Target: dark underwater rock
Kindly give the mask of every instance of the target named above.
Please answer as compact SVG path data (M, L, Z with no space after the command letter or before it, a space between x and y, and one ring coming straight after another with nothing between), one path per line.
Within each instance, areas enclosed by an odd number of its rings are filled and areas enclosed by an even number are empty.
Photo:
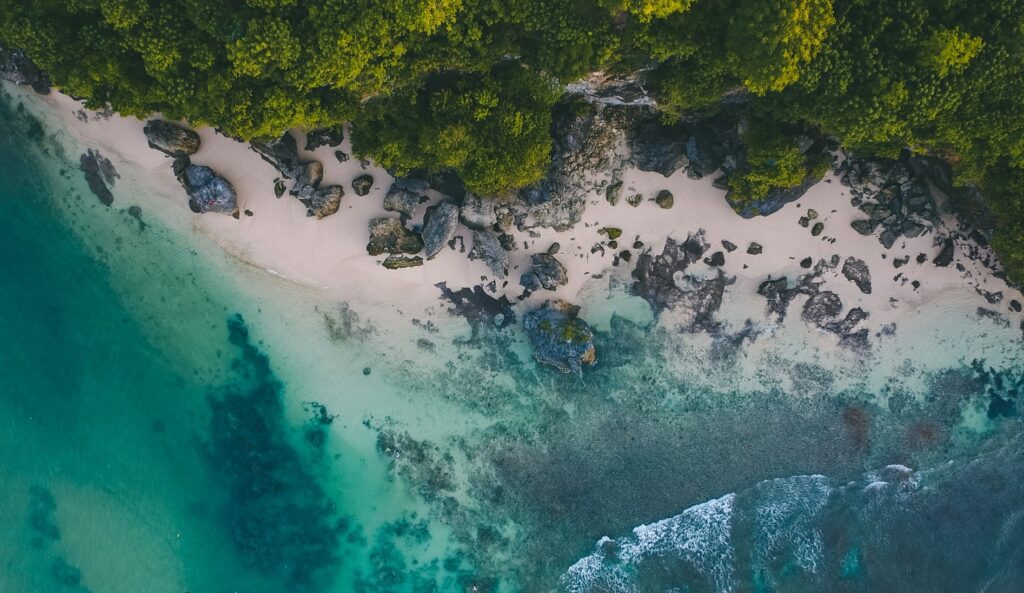
M534 355L538 362L555 368L564 373L581 372L583 365L592 365L596 363L596 352L593 340L593 332L587 324L578 318L579 307L570 304L563 301L547 301L539 308L524 315L523 320L523 327L533 346Z
M502 329L514 323L516 318L509 300L503 295L497 298L487 294L481 286L475 286L471 289L466 287L454 292L443 282L436 285L441 291L442 297L453 305L455 313L465 318L473 327L475 332L482 324L491 325L498 329Z
M113 203L114 197L110 189L118 175L112 163L98 152L89 148L80 158L80 170L84 173L89 189L104 205L109 206Z

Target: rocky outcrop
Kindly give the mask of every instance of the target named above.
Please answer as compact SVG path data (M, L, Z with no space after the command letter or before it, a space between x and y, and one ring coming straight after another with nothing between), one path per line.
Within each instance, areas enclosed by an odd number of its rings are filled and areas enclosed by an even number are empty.
M565 285L568 281L567 271L564 265L551 254L547 253L531 255L532 265L531 270L521 276L520 285L528 290L535 291L541 288L551 291L555 290L560 286Z
M688 176L695 179L701 178L729 164L731 159L740 151L739 117L729 108L712 117L689 118L672 125L665 124L654 108L641 113L634 125L629 128L627 139L632 159L641 170L657 172L667 177L684 168Z
M483 230L492 228L498 221L494 200L486 199L467 192L463 199L459 215L461 222L469 228L475 230Z
M110 160L102 156L99 152L89 148L86 153L80 155L80 170L84 173L89 189L104 205L109 206L113 203L114 197L110 189L119 176Z
M370 220L369 225L370 237L367 246L368 255L375 256L387 253L396 255L401 254L417 254L423 249L423 242L419 236L406 228L400 218L383 217Z
M412 218L420 204L428 201L427 192L429 187L426 181L412 178L398 178L393 183L384 197L383 206L385 210L398 213L404 219Z
M38 94L48 94L50 90L50 82L49 75L28 58L24 51L17 49L8 49L0 44L0 80L20 85L31 86Z
M188 194L190 208L197 213L215 212L219 213L236 214L238 210L236 193L232 185L225 179L213 171L210 167L191 164L183 169L179 179Z
M584 365L592 365L596 363L596 351L593 341L593 332L587 324L578 318L579 308L563 301L546 301L540 308L523 315L523 327L531 342L536 360L542 364L550 366L564 373L579 373Z
M427 259L431 259L438 254L455 235L459 221L459 208L450 202L444 201L428 208L425 215L422 236L424 247L424 254Z
M472 260L481 259L495 276L502 277L507 276L509 264L509 256L502 246L495 232L485 231L473 231L473 246L468 257Z
M763 198L756 200L737 200L732 191L726 193L726 200L730 205L741 217L748 219L758 216L767 216L776 212L787 204L799 199L814 185L822 178L818 175L809 173L805 176L800 185L789 188L775 188L767 192Z
M670 309L686 313L687 319L685 325L689 331L717 331L720 325L716 318L726 287L732 284L736 279L726 277L720 268L711 268L703 265L704 254L710 249L702 230L695 234L690 234L684 242L668 239L661 255L652 255L648 250L638 257L633 273L633 291L651 304L655 311Z
M200 136L195 132L175 124L161 120L151 120L144 126L144 133L147 139L149 147L175 158L189 156L194 154L200 149Z
M872 288L870 271L866 263L862 260L851 256L846 258L842 267L841 271L844 277L855 284L862 293L867 294L871 294Z
M850 188L851 203L862 211L868 218L851 221L851 226L861 235L870 235L879 230L878 241L887 249L893 246L900 237L915 238L940 226L941 222L937 208L931 196L927 177L914 172L913 159L904 161L874 160L847 158L839 163L835 170L842 184Z

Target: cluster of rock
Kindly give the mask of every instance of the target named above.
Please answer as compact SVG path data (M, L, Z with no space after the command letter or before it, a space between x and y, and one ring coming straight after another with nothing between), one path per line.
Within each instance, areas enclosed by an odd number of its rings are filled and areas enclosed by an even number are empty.
M791 283L786 277L766 280L758 287L758 293L767 299L766 311L770 315L775 315L780 323L785 317L790 304L796 297L803 295L807 297L801 312L801 320L840 337L840 345L862 350L868 347L868 330L864 328L856 329L857 324L868 318L869 314L858 307L849 309L845 316L841 316L844 306L839 296L832 291L822 290L824 282L821 277L824 272L839 266L839 256L833 256L830 261L819 260L812 272L798 277ZM870 276L865 265L861 271L855 262L864 262L849 257L843 265L843 274L858 285L862 292L870 293Z
M344 194L344 189L338 185L321 186L324 170L321 162L314 160L305 161L300 158L296 141L292 134L286 130L279 139L268 141L254 141L250 143L251 148L280 172L285 179L291 179L293 183L289 193L307 207L307 216L314 216L321 219L337 212ZM311 132L313 139L312 145L307 137L307 145L311 145L315 148L321 143L328 144L335 141L340 145L341 139L330 132Z
M232 184L208 166L196 165L191 162L191 156L198 152L201 145L199 136L193 131L173 123L160 120L151 120L145 125L144 130L149 146L173 158L172 167L177 178L184 188L188 196L190 209L197 213L224 213L238 217L237 194Z
M31 86L38 94L48 94L50 90L50 81L48 73L40 69L21 49L8 49L0 44L0 79L18 85Z
M686 313L688 318L684 325L691 331L716 331L720 325L715 316L721 305L726 287L735 282L735 278L726 276L720 267L725 264L725 256L721 251L705 257L710 248L703 230L689 236L681 243L669 237L661 254L656 256L648 250L641 254L633 271L633 292L649 302L655 311L671 309Z
M836 171L841 183L850 188L852 205L860 209L868 218L852 221L851 226L861 235L871 235L880 229L878 240L886 249L891 248L900 237L916 238L940 225L939 212L930 194L927 177L914 172L911 161L867 160L848 158L838 163Z
M596 363L596 351L593 340L593 331L585 322L578 318L579 307L559 300L545 302L541 307L524 315L522 325L532 344L535 358L538 362L552 367L564 373L579 373L584 365L592 365Z

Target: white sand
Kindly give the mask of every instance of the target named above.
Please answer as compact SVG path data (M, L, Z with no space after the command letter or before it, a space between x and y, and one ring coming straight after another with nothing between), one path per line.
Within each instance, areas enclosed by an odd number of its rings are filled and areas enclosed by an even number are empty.
M667 237L682 238L703 228L714 253L726 238L740 247L726 256L725 274L736 277L719 315L731 327L739 327L748 318L764 326L764 299L755 293L763 280L787 275L791 280L803 272L798 262L805 257L828 260L832 255L860 257L870 266L874 291L865 296L836 269L825 274L827 289L838 293L847 309L858 305L871 313L864 325L874 332L893 321L941 327L952 312L973 318L978 306L1009 314L1009 301L1022 296L957 250L957 259L947 268L937 268L929 261L940 251L931 232L912 240L900 239L891 250L883 250L875 236L861 237L848 223L864 215L850 204L848 190L830 175L799 200L771 216L745 220L729 209L722 191L712 186L713 175L694 181L680 171L669 177L628 168L624 173L623 199L614 207L597 194L591 196L583 221L567 232L536 228L537 238L518 231L506 288L498 278L498 292L512 299L521 293L518 276L529 269L529 254L545 251L555 240L562 245L558 257L568 268L569 283L556 292L540 291L529 298L527 305L556 297L590 306L588 283L605 286L610 278L626 282L638 254L631 246L635 237L659 254ZM197 215L188 210L184 191L172 175L170 159L147 146L142 120L119 117L80 119L81 104L56 92L41 100L65 121L67 131L85 145L96 147L117 166L145 172L153 192L139 197L145 210L156 208L165 217L188 221L198 231L211 237L235 258L296 283L319 289L327 296L354 303L429 311L437 305L437 282L447 282L452 289L487 283L493 278L483 263L448 248L421 267L389 271L378 264L385 258L366 255L367 221L376 216L397 216L382 209L382 199L392 180L382 169L353 159L339 164L330 146L306 155L324 164L324 184L340 184L347 190L339 212L322 220L306 216L306 207L287 194L277 199L272 188L278 172L245 145L206 129L198 130L203 144L192 162L208 165L228 179L238 191L240 211L251 210L255 216ZM597 232L606 225L623 229L618 250L631 249L634 259L612 268L612 249L592 255L591 246L608 239ZM819 238L796 223L809 207L815 209L826 228ZM374 188L365 198L354 195L350 180L365 172L374 176ZM675 207L663 211L651 200L660 189L669 189L675 196ZM1005 294L1002 304L990 305L973 287ZM625 202L625 195L642 193L646 200L636 209ZM745 248L753 240L765 247L762 255L748 255ZM911 262L896 271L892 260L909 254ZM471 232L460 226L467 253L471 245ZM795 302L790 318L798 318L801 301ZM916 264L917 253L927 254L929 262ZM824 334L820 341L835 344L835 336ZM352 155L348 136L340 149ZM304 134L295 132L302 153ZM412 222L422 221L424 204ZM967 273L958 272L956 263L964 263ZM920 289L913 289L910 280L920 281ZM441 197L432 191L433 202Z

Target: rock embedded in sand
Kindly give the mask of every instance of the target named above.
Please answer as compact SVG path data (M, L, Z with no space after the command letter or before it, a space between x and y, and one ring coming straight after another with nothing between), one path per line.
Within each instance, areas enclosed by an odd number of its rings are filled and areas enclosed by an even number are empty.
M654 200L658 206L664 209L670 209L674 204L674 197L671 191L667 190L660 190Z
M422 236L425 258L430 259L437 255L455 235L459 220L459 208L449 201L443 201L428 208L425 215Z
M624 183L620 180L607 185L605 189L605 197L608 203L614 206L619 202L621 195L621 190Z
M599 235L600 234L606 235L610 240L615 240L622 236L622 231L620 228L612 227L604 227L598 230Z
M507 275L509 264L509 257L495 233L488 230L482 231L474 230L473 237L474 244L469 254L469 259L474 260L478 259L483 260L486 265L496 276L503 277Z
M727 252L734 252L739 247L730 241L726 240L722 240L721 243Z
M763 248L760 244L755 242L751 242L748 246L746 252L751 255L758 255L763 252Z
M213 171L210 167L198 165L190 165L183 170L179 180L188 194L190 208L197 213L211 212L233 214L237 213L237 195L232 185L225 179Z
M310 190L296 196L307 208L307 215L321 219L337 212L340 207L341 200L344 195L344 191L342 187L337 185L332 185L320 188L314 189L309 185L305 185L304 188L310 188Z
M415 254L423 250L423 242L419 236L406 228L400 218L383 217L370 220L368 224L370 237L367 247L367 253L373 257L384 253L395 254Z
M822 233L824 229L824 224L820 222L816 222L813 226L811 230L811 235L817 237Z
M637 207L641 204L643 200L643 196L640 194L634 194L626 198L628 204L633 207Z
M423 266L423 258L418 256L410 257L399 255L389 255L382 264L384 268L391 270Z
M420 204L428 201L427 192L429 187L426 181L412 178L398 178L393 183L384 197L383 206L385 210L399 213L402 218L407 219L412 218Z
M584 365L592 365L596 363L596 351L593 341L593 332L587 324L578 318L579 307L559 300L546 302L540 308L524 315L522 325L531 342L536 360L542 364L550 366L564 373L579 373Z
M169 156L176 157L190 156L196 153L200 147L200 138L197 133L175 124L160 120L151 120L144 126L144 133L147 139L149 147L160 151Z
M863 260L850 256L845 260L841 271L844 277L855 284L862 293L867 294L871 294L872 290L870 270L867 265Z
M567 268L552 255L548 253L531 255L532 266L531 270L521 276L520 285L528 290L535 291L541 288L552 291L568 283Z
M954 256L955 242L951 237L947 237L942 242L942 247L938 255L933 260L934 265L940 267L947 267L953 260Z
M374 181L373 175L365 174L356 177L352 180L351 185L356 195L360 197L365 196L371 191Z

